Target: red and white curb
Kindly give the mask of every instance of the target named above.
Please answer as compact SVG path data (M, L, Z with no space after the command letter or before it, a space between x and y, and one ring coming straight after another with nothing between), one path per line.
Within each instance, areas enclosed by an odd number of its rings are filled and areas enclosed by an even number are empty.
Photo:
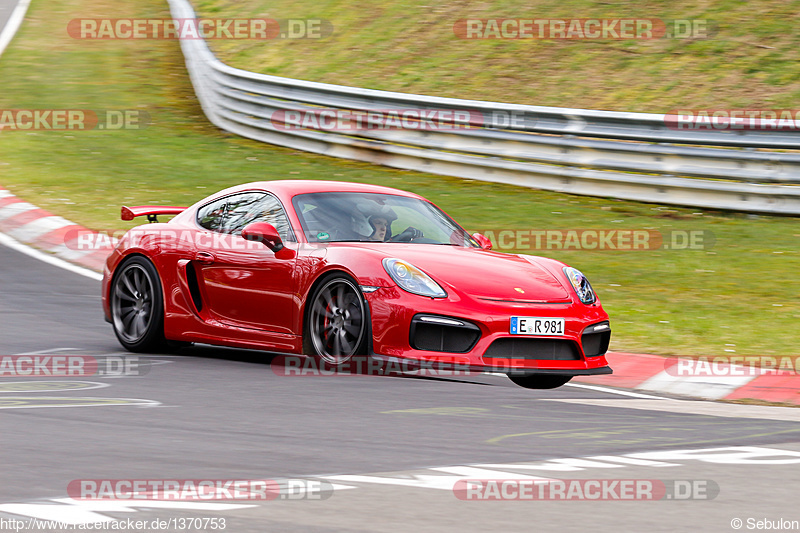
M712 358L684 358L613 352L609 352L606 357L614 371L612 375L591 376L575 378L577 382L685 396L710 400L731 400L752 399L800 405L800 375L794 367L774 370L719 362ZM794 363L795 358L784 358Z
M50 258L58 258L91 270L97 279L105 261L113 246L83 250L78 242L78 234L96 233L59 216L54 215L18 198L5 188L0 188L0 232L11 238L2 239L4 243L14 247L14 242L32 246L47 253ZM33 252L24 252L35 256Z

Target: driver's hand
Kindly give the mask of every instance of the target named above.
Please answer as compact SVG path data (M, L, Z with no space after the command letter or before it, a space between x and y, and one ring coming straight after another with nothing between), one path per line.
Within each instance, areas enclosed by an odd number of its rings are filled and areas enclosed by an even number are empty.
M403 232L392 238L392 240L403 242L411 242L413 239L418 238L423 236L423 232L413 227L407 227Z

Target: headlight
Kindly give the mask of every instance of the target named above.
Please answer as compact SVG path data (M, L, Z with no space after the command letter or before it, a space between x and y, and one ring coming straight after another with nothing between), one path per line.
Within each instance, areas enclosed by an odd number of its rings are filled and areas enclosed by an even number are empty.
M434 298L443 298L448 295L439 285L426 274L409 263L396 258L384 258L382 263L386 271L399 287L408 292L419 295Z
M570 282L574 290L581 302L587 305L594 303L597 300L595 294L588 280L583 273L576 269L571 267L564 267L563 270Z

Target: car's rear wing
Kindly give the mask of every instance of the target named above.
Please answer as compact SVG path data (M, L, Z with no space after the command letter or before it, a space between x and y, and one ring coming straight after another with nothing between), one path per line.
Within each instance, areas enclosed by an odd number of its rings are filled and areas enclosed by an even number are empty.
M147 216L148 222L157 222L157 215L176 215L184 211L187 207L169 206L162 206L147 205L143 206L136 206L134 207L122 206L121 211L121 219L125 221L129 221L141 216Z

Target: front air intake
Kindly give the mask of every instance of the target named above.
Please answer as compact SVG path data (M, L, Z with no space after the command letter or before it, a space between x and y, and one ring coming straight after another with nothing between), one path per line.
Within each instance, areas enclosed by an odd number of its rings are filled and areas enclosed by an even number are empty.
M433 315L416 315L412 320L410 330L410 344L412 348L419 350L454 353L464 353L469 351L476 343L480 337L480 329L474 324L458 319Z
M611 333L609 322L606 321L586 327L581 337L581 343L586 357L595 357L603 355L607 352L609 345Z
M524 338L501 338L494 341L485 352L484 356L492 358L505 358L535 360L545 360L568 361L581 359L577 346L574 341L562 339Z

